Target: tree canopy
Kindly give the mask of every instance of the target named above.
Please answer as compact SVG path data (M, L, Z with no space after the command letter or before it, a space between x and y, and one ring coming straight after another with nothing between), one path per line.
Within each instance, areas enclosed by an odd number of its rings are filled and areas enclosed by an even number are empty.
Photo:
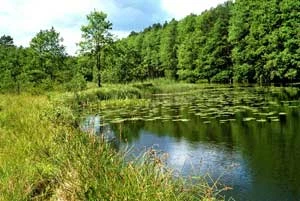
M83 41L80 42L81 52L87 52L93 55L96 59L97 75L97 79L98 85L100 88L101 84L101 60L100 62L101 56L101 52L106 45L112 42L112 36L109 31L110 30L112 29L112 23L107 20L107 14L95 10L88 15L87 16L88 24L81 27Z
M19 92L28 88L39 88L45 90L50 90L57 87L72 86L68 83L82 83L78 88L85 85L82 81L96 81L100 87L102 82L112 83L127 82L164 77L189 82L200 82L204 81L226 83L238 82L257 83L283 83L300 81L300 2L292 0L237 0L227 2L205 11L198 15L191 14L178 21L174 19L163 24L156 23L139 32L133 32L126 38L114 40L110 31L113 25L107 19L107 14L96 10L87 15L87 23L81 27L82 35L82 40L79 44L80 54L76 56L67 55L59 33L53 28L39 31L30 43L30 47L26 48L16 46L12 37L8 35L0 36L0 91L10 90Z

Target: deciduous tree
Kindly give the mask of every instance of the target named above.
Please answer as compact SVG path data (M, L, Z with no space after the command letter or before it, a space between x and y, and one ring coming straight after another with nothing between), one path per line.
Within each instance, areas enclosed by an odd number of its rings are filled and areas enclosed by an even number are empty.
M90 13L87 17L88 22L87 25L83 25L81 28L83 41L80 42L81 52L90 52L94 57L96 61L97 75L97 79L98 87L101 87L101 61L100 63L101 56L101 52L104 46L109 45L112 41L112 34L108 31L112 29L112 24L111 22L107 20L107 14L94 10L94 11Z

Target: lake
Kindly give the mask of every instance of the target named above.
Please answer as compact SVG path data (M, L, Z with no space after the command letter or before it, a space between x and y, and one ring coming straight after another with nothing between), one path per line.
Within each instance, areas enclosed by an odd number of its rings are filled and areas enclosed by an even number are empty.
M117 145L120 150L126 147L132 147L132 154L138 155L149 148L154 148L168 154L166 161L167 166L173 169L177 173L184 176L207 175L225 185L234 189L222 193L228 200L231 196L238 201L269 201L300 200L300 90L295 87L270 87L234 86L213 85L189 93L167 94L153 95L147 104L125 106L121 108L100 106L87 112L88 117L85 121L84 128L88 128L92 124L97 130L110 138L120 139Z

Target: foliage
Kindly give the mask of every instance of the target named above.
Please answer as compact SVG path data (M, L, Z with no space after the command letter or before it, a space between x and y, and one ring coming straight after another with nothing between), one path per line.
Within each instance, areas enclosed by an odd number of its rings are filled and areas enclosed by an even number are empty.
M298 1L288 0L280 1L276 0L266 1L235 0L227 2L205 11L199 15L191 14L178 21L174 19L163 24L156 23L139 32L133 32L125 38L114 41L110 32L112 25L108 20L105 13L95 10L87 16L87 24L81 27L83 41L79 42L80 48L80 54L75 56L67 56L60 35L53 27L48 30L42 30L31 40L29 48L18 47L14 45L13 37L6 35L0 36L0 91L19 93L23 91L33 92L58 89L68 89L80 74L87 82L97 82L99 87L102 81L106 83L125 83L162 78L195 83L204 81L225 83L240 82L256 83L295 82L300 80L300 48L299 11L300 5Z
M0 86L0 91L18 92L25 91L35 92L37 91L52 90L61 83L70 81L75 73L72 69L72 64L67 62L70 58L66 54L64 45L59 44L63 41L53 27L49 30L41 30L31 41L29 48L17 47L13 45L13 39L9 36L1 36L0 55L0 79L1 77Z
M173 21L171 21L164 26L162 32L161 31L160 50L159 54L160 56L161 68L163 68L165 77L169 79L177 79L177 74L176 76L177 69L177 65L178 61L177 56L177 41L176 43L177 37L177 30L176 32L178 22L174 19L171 20Z
M0 37L0 45L3 46L14 46L13 38L11 36L7 35L4 35Z
M299 80L299 74L298 70L299 64L299 42L300 38L299 31L299 7L300 5L298 1L287 0L283 1L271 0L273 1L259 1L239 0L234 3L233 15L230 21L229 39L233 45L233 49L232 54L234 74L235 78L240 81L257 82L290 82Z
M100 60L101 58L101 52L105 46L111 42L111 35L109 32L110 29L112 29L112 24L105 18L107 18L107 14L95 10L88 15L87 16L88 24L84 26L81 27L83 41L81 42L80 43L81 51L84 52L88 52L92 54L95 58L96 62L98 84L99 88L101 85L101 72L100 74L101 66Z
M30 43L30 47L34 56L38 60L34 60L36 66L37 65L38 65L36 69L38 69L44 72L49 76L51 80L55 80L55 79L60 72L63 64L63 60L66 55L64 46L60 44L63 40L63 39L59 37L59 33L57 33L53 27L49 30L42 30L32 39Z
M110 63L106 64L111 70L115 69L117 73L115 81L142 80L146 78L153 78L166 77L170 79L178 79L189 82L197 82L204 79L214 82L230 83L235 82L294 82L299 80L299 20L299 3L291 0L280 2L276 0L268 1L259 1L239 0L235 2L229 1L209 10L204 11L200 16L192 14L179 21L173 20L162 25L156 23L139 33L133 32L130 36L115 43L117 49L121 47L122 51L113 52ZM126 78L117 77L120 73L121 66L127 74ZM128 64L128 60L135 61ZM135 60L130 58L134 55Z
M87 85L87 83L83 75L78 73L78 74L75 75L69 83L67 83L67 87L66 85L68 91L73 91L75 92L86 89Z

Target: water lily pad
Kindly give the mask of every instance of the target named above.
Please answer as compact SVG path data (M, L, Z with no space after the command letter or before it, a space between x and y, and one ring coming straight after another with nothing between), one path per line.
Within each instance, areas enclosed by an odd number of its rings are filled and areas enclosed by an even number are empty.
M153 118L147 118L149 119L145 119L145 121L155 121L155 119Z
M205 113L197 113L194 115L199 116L206 117L208 115Z
M125 119L114 119L116 120L112 120L111 123L120 124L118 123L123 123L123 122L127 120Z
M298 108L298 106L287 106L290 108Z
M246 122L256 120L256 118L251 117L247 117L242 119L244 120L242 121Z
M142 118L136 117L132 117L134 118L130 118L126 120L132 121L136 121L143 120Z
M258 122L262 122L263 123L267 121L266 119L259 119L255 120Z
M220 120L220 123L224 123L228 122L228 120Z

